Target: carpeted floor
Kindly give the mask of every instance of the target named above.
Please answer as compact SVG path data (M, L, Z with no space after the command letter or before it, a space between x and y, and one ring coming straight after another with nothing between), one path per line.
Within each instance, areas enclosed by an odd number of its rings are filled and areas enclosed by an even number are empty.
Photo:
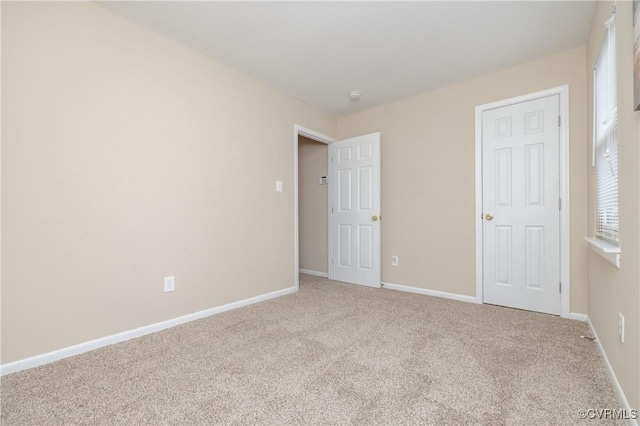
M30 370L1 378L1 421L2 425L117 424L460 424L596 424L596 420L579 420L578 409L619 408L594 343L579 337L588 333L587 324L551 316L492 306L471 304L388 290L373 289L302 275L298 293L214 316Z

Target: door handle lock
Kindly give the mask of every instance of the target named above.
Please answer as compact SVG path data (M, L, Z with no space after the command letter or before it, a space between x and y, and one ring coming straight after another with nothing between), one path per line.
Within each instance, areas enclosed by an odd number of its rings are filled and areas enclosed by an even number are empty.
M494 218L493 214L489 213L488 212L485 216L486 220L490 221Z
M376 215L372 216L371 219L372 221L376 221L378 220L378 216Z

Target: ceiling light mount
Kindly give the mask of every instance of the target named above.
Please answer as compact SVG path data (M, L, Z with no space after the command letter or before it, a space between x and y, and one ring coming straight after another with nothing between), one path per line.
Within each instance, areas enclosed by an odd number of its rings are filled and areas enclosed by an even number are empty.
M350 91L348 95L350 100L354 102L359 101L361 96L360 91L354 90L352 91Z

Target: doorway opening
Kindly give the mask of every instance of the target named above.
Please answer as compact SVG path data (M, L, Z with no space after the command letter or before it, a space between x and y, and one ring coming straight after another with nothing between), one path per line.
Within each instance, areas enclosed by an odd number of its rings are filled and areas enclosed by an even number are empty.
M381 215L380 142L381 138L379 132L354 137L338 141L314 131L295 125L294 130L294 241L295 286L299 290L300 257L301 249L299 163L300 142L313 144L317 142L327 145L326 169L317 169L314 176L312 171L305 179L310 182L306 190L320 193L315 209L325 206L322 194L326 193L327 226L309 223L309 218L304 219L305 235L316 234L316 241L322 238L326 229L327 241L327 278L334 280L379 288L381 287ZM308 250L305 246L305 251L316 257L315 265L323 265L325 256L319 253L318 246ZM317 185L323 186L323 179L327 180L327 188L317 191ZM319 275L325 271L304 268ZM304 210L314 209L305 206Z
M330 240L330 216L329 211L330 187L328 183L330 171L330 146L336 139L295 124L294 129L294 243L295 287L299 290L299 273L304 273L326 277L330 276L329 254ZM324 182L319 181L324 177Z
M299 242L299 259L300 273L328 278L329 269L328 252L329 227L328 223L329 193L328 176L329 172L327 160L330 146L299 135L298 146L298 202L299 212L298 216Z

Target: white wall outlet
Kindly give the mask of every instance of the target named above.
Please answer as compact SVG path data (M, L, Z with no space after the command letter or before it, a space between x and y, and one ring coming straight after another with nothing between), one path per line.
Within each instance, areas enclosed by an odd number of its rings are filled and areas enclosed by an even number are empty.
M397 256L391 256L391 262L392 266L398 266L399 261L399 257Z
M283 182L278 180L277 182L276 180L276 192L283 192Z
M625 327L624 320L625 322L624 317L622 313L619 313L619 336L621 343L624 343Z
M173 292L175 289L175 276L169 276L164 278L164 292Z

